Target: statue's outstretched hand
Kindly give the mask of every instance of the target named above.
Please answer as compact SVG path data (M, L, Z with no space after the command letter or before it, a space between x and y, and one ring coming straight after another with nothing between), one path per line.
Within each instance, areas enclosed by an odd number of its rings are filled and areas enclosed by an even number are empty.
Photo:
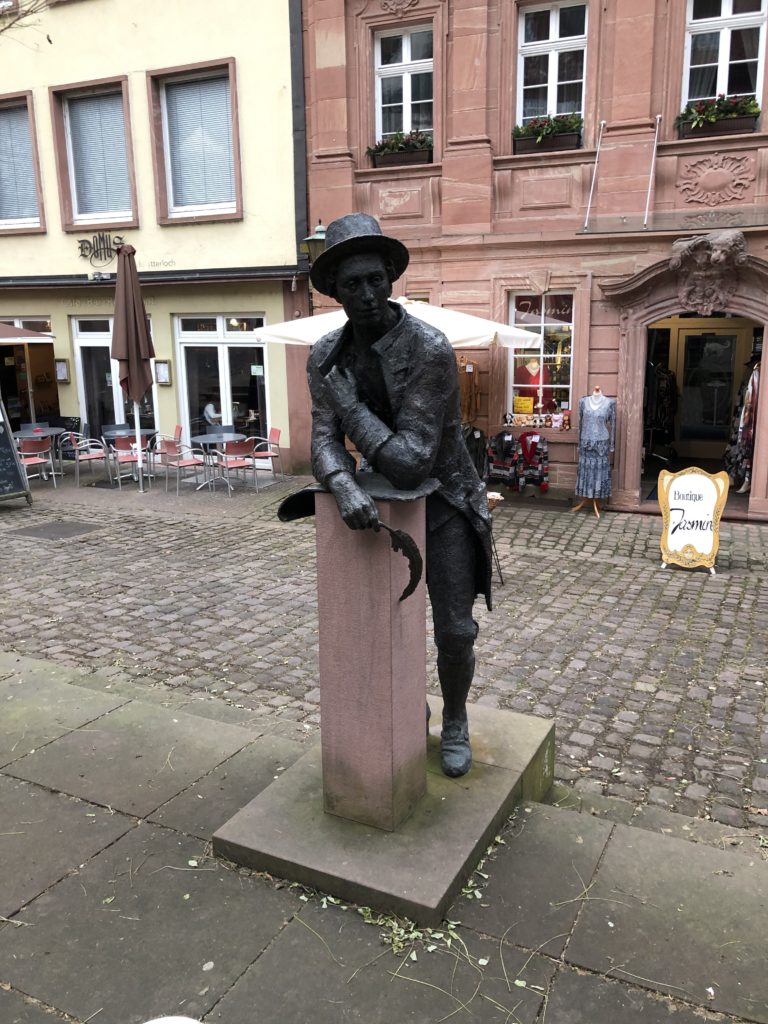
M364 529L368 528L379 529L378 511L372 498L355 482L354 478L350 473L342 471L334 474L327 480L327 486L335 498L343 520L351 529Z
M352 370L342 370L337 366L333 366L323 379L332 405L337 415L343 420L355 407L359 402L358 396L357 383Z

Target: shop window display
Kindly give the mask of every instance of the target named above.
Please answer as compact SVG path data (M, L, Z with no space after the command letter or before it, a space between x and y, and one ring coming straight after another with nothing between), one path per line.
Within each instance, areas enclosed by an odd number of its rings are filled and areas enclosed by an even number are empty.
M565 417L571 407L572 346L573 342L573 295L564 293L516 294L511 301L511 319L513 324L531 332L530 344L518 345L513 351L508 394L508 418L513 426L565 429Z

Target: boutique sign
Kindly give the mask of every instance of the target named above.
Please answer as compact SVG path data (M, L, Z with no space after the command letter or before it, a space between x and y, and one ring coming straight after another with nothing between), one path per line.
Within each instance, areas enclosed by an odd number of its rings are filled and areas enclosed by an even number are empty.
M663 530L660 544L662 555L662 569L670 562L689 568L704 566L714 575L714 565L719 545L719 524L728 495L729 481L727 473L709 474L698 468L692 467L675 474L662 469L658 479L658 492L663 521Z

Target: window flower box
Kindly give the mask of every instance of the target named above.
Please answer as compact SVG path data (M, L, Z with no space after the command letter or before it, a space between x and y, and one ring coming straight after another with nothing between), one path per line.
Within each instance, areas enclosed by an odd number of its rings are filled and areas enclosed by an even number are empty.
M519 137L513 138L513 154L523 154L547 152L562 150L574 150L581 147L581 132L566 132L554 135L544 136L539 140L532 136Z
M581 147L583 120L580 114L563 114L559 115L533 118L521 125L516 125L513 130L513 150L515 154L544 152L562 150L573 150Z
M718 120L697 125L690 121L681 122L678 126L678 135L680 139L723 135L735 133L747 133L756 131L758 115L743 115L743 116L724 118Z
M679 138L703 137L755 131L761 110L754 96L727 96L720 94L714 99L696 101L687 104L674 121Z
M433 149L421 149L419 150L393 152L384 152L373 155L373 163L374 167L388 167L401 165L424 164L432 163L433 153Z
M433 155L433 142L431 132L412 131L408 133L398 132L381 139L373 146L367 148L366 153L371 159L375 167L382 167L402 165L431 163Z

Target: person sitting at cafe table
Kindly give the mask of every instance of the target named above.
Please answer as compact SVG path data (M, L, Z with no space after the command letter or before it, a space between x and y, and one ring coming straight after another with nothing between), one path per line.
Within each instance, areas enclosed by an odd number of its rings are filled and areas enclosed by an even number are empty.
M211 395L206 395L205 398L206 403L203 410L203 416L207 423L212 425L221 423L222 419L222 414L217 412Z

